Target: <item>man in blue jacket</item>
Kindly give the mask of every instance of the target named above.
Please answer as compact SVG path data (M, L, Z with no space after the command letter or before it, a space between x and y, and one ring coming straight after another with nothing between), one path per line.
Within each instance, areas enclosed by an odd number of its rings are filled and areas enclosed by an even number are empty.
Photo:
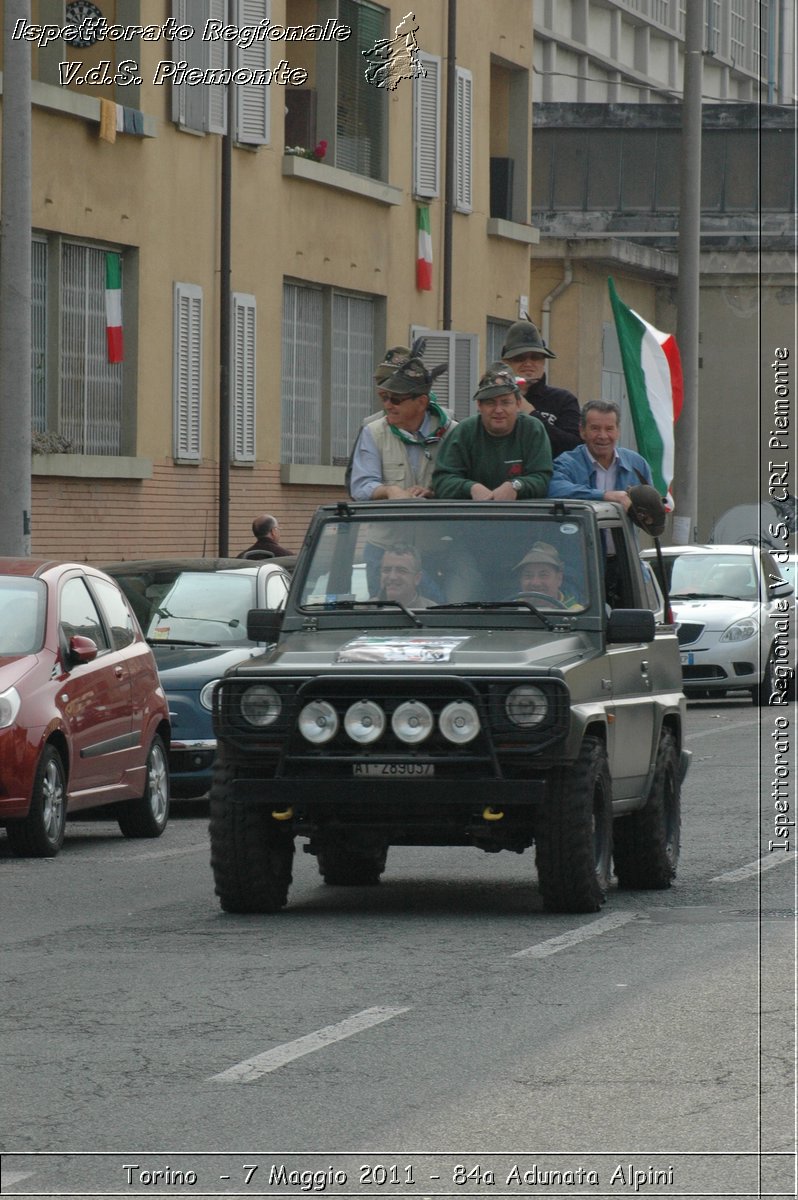
M653 484L650 468L645 458L634 451L618 446L620 431L620 408L615 402L590 400L581 408L580 427L583 444L558 456L554 461L548 496L555 497L614 501L622 504L627 512L631 503L626 488L642 483Z
M613 402L595 400L586 402L581 411L580 426L583 444L555 458L548 493L549 497L615 501L629 513L632 503L626 489L641 484L652 484L651 470L646 460L634 451L618 446L620 431L620 407ZM621 581L611 533L608 529L603 536L605 555L605 586L607 602L614 608L621 601Z

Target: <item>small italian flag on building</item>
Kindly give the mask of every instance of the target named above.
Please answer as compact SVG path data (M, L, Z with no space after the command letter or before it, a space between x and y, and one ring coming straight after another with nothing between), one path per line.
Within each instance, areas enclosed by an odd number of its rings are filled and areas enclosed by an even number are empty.
M654 487L667 499L666 507L673 509L670 487L674 472L674 425L680 414L683 402L683 380L679 350L674 336L658 330L621 302L616 292L613 280L608 278L609 290L638 450L651 467Z
M429 206L421 205L417 210L418 243L416 273L416 285L418 290L432 290L432 247Z
M124 360L123 341L121 291L121 257L118 253L107 252L105 256L105 267L106 283L105 292L107 356L109 363L120 363Z

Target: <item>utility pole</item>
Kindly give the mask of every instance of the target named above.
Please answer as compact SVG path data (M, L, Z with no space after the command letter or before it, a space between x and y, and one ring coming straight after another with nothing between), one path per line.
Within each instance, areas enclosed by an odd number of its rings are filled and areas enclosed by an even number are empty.
M226 131L222 138L220 264L220 340L219 395L218 552L219 557L227 557L229 552L230 452L232 331L231 326L231 302L232 184L232 155L235 109L234 84L227 83L227 118Z
M676 504L676 514L673 521L673 539L678 545L695 542L698 505L698 400L701 168L702 102L704 0L688 0L685 16L685 42L680 181L680 208L678 252L677 317L677 337L683 368L684 398L682 412L674 427L675 473L673 491Z
M31 66L30 43L10 37L17 21L31 22L30 0L5 0L3 25L2 174L0 189L0 555L29 557L31 544L31 104Z
M455 172L456 84L456 54L457 0L448 0L447 15L447 60L446 93L445 154L443 269L442 325L445 330L452 329L452 280L453 258L453 218L455 198Z

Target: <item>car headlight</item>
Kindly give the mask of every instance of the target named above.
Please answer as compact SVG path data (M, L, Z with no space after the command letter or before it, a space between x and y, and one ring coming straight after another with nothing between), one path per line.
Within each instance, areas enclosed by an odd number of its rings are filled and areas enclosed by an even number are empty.
M351 739L362 744L369 744L379 739L386 727L386 717L381 707L372 701L362 700L351 705L345 714L344 723L345 730Z
M399 705L392 715L391 724L396 737L406 744L416 744L426 739L434 728L434 718L432 712L426 704L411 699Z
M726 629L719 639L722 642L741 642L749 639L757 635L759 628L757 621L752 617L746 617L735 622Z
M505 711L508 718L513 724L523 728L532 728L542 723L548 715L548 701L544 692L538 687L531 685L522 685L511 690L505 699Z
M455 701L446 705L440 713L439 722L440 731L447 740L455 744L462 745L471 741L480 733L480 725L479 714L473 704L465 701Z
M332 740L335 736L339 727L339 719L335 709L329 702L316 700L309 703L301 710L298 720L298 725L300 732L305 739L313 744L320 745Z
M214 689L219 680L215 679L206 684L201 690L199 697L200 705L208 711L212 711L213 704L212 699Z
M240 703L242 715L247 722L258 727L265 727L273 724L279 717L282 707L282 701L277 691L269 685L259 684L247 688L242 695Z
M19 711L21 704L20 696L13 686L0 695L0 728L5 728L11 726L14 722Z

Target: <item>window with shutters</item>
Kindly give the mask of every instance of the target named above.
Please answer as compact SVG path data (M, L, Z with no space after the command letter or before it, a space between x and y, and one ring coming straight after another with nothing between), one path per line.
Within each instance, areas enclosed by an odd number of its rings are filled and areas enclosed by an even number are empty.
M434 198L439 195L440 185L441 61L440 57L419 52L419 62L425 73L413 80L413 194L421 199Z
M173 341L173 453L175 460L183 462L199 462L201 455L201 403L202 397L203 295L201 286L185 283L174 283Z
M256 457L255 438L256 412L256 340L257 326L256 299L252 295L233 293L231 318L233 326L231 343L232 351L231 378L231 459L237 463L253 463Z
M473 78L471 72L457 67L455 85L455 209L460 212L470 212L472 208L472 118Z
M127 256L118 249L74 241L53 233L33 235L31 250L31 371L33 431L62 439L53 448L81 454L114 455L130 454L129 439L133 436L134 422L124 422L125 362L108 362L106 307L106 254L119 255L122 267L123 327L127 326L129 340L133 342L132 315L125 310L125 265ZM128 377L128 386L133 390L132 376Z
M285 281L283 299L281 409L281 462L290 464L345 465L361 420L376 408L373 378L375 358L375 328L377 307L382 301L360 294L293 281Z
M498 319L487 318L485 368L489 367L492 363L502 359L502 350L507 334L512 322Z
M459 421L473 414L476 410L472 400L478 381L478 339L476 335L451 331L441 331L413 326L411 330L411 343L420 337L425 339L423 358L427 367L431 368L443 363L448 363L448 370L434 380L434 393L437 401Z
M172 12L176 23L194 27L194 36L186 41L174 41L173 58L178 63L185 63L188 71L197 69L210 74L208 84L190 84L177 78L172 81L172 119L181 127L195 132L225 134L227 127L228 91L233 88L234 114L234 139L241 144L256 145L269 143L270 97L269 71L270 65L270 43L268 39L256 40L246 47L222 40L201 37L208 21L220 22L220 29L232 24L244 30L259 26L262 20L270 18L271 0L173 0ZM231 73L236 73L235 83L229 82Z

